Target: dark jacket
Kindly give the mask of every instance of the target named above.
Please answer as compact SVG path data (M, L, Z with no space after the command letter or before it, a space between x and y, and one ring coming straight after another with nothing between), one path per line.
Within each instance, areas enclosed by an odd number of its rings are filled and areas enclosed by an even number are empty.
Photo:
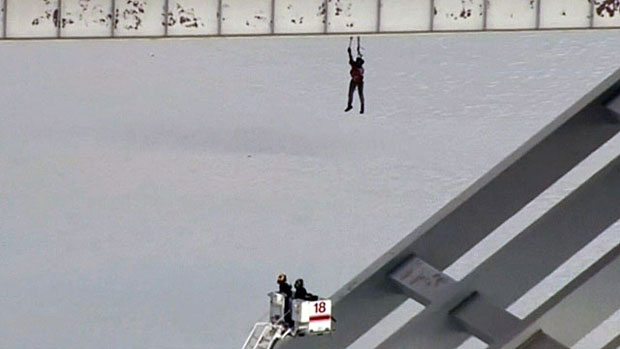
M352 79L355 83L361 83L363 82L364 74L364 69L363 67L364 61L360 56L359 61L357 60L353 60L353 57L351 53L351 52L350 48L348 51L349 59L349 63L351 66L350 74Z
M307 290L302 286L296 288L294 296L294 299L299 299L311 301L318 300L318 297L307 292Z
M293 294L291 285L285 282L283 282L279 284L279 293L281 293L286 296L284 297L291 298Z

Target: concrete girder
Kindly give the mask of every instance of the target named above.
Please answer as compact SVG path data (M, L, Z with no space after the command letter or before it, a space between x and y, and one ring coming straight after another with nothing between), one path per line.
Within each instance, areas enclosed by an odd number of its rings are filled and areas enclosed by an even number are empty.
M475 336L486 343L495 343L503 337L516 335L521 323L521 320L506 310L493 304L480 295L478 292L475 292L458 306L450 311L449 315L455 319L468 333Z
M606 102L605 105L608 109L612 111L615 117L614 121L619 122L620 122L620 95L619 95L615 97Z
M467 331L488 343L495 342L494 334L518 330L520 320L505 310L497 307L484 299L475 291L449 312L458 322L458 324L467 329ZM423 305L428 306L434 301L441 299L440 295L455 286L456 282L447 275L435 269L418 258L412 257L392 273L390 277L399 285L403 292Z
M448 314L455 308L454 302L463 300L465 296L477 291L488 302L502 309L510 305L620 218L620 157L617 157L578 188L484 262L462 280L443 292L421 313L411 320L378 347L382 349L393 348L439 349L446 348L455 348L471 335L462 326L460 331L454 331L454 324L459 322ZM503 333L494 333L493 340L501 343L509 340L515 335L514 331L507 330ZM431 341L418 341L425 336L433 337ZM424 324L433 324L432 333ZM489 311L488 316L496 315L498 311ZM508 326L496 326L498 330Z
M561 344L543 332L539 331L532 336L524 343L517 349L567 349L569 348Z
M619 333L616 337L602 348L600 349L616 349L620 348L620 335Z
M495 333L516 332L519 328L520 320L505 310L488 302L475 291L449 312L462 327L466 328L468 332L488 343L495 343ZM390 276L399 286L405 294L422 304L426 306L439 299L441 294L452 287L455 287L456 281L416 257L412 257L396 269Z
M396 282L404 293L413 299L425 306L430 304L437 296L441 292L456 282L447 275L429 265L419 258L412 257L391 273L390 278Z
M620 284L620 245L618 245L577 277L522 321L510 313L486 301L476 292L469 297L449 313L470 333L487 343L494 343L489 349L500 349L567 348L599 324L620 306L620 298L616 297L616 285ZM418 258L413 257L391 273L391 277L405 293L423 305L429 305L436 296L456 282L448 276ZM498 341L498 334L514 338L508 343ZM542 328L555 336L553 338L543 332Z
M333 311L338 320L338 330L330 336L287 340L279 348L345 348L408 298L395 283L387 280L393 270L413 255L417 256L438 270L443 270L590 154L620 131L620 125L609 122L612 111L602 105L617 96L620 89L620 69L609 77L505 159L411 233L333 295L334 307ZM439 326L461 340L463 333L456 322L436 324L431 322L422 325L430 329ZM471 291L458 297L457 303L475 290Z
M572 346L620 308L620 298L618 294L618 285L620 285L620 245L617 245L558 292L524 319L518 334L508 342L490 346L489 349L512 349L521 348L520 344L526 341L534 333L543 331L559 342L568 347Z

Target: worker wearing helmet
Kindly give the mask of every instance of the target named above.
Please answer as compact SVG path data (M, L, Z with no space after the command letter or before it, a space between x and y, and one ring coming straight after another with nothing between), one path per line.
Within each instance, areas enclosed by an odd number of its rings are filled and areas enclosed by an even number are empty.
M285 298L284 302L285 308L284 306L285 319L284 317L285 322L289 327L293 327L292 315L291 310L291 299L293 295L292 293L292 289L291 285L287 283L287 279L286 274L282 273L277 276L277 282L279 286L279 291Z
M292 289L291 285L287 283L287 279L286 275L282 273L278 275L277 282L279 286L279 293L281 293L287 297L292 297Z

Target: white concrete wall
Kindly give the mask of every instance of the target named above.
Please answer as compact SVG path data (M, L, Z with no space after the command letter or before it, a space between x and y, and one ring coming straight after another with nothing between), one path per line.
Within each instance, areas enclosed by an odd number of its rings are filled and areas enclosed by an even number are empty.
M324 0L275 0L275 33L322 33L325 27L326 11Z
M53 37L57 36L57 28L54 22L54 16L58 8L58 0L7 0L7 21L6 26L7 36L12 37Z
M487 1L487 28L492 29L531 29L536 28L538 2L535 0L512 0L508 1L504 0ZM587 0L581 0L585 2Z
M415 1L403 0L383 0L381 3L381 31L426 31L431 30L431 0L419 0Z
M588 0L443 0L136 0L129 3L125 0L62 0L61 27L59 31L54 20L59 0L3 0L8 3L6 37L56 37L131 36L222 35L281 34L416 31L504 30L511 29L620 27L620 10L617 4L596 0L592 3ZM115 28L111 28L114 17L119 21ZM111 15L114 7L116 16Z
M271 32L271 0L258 0L250 2L246 0L222 0L222 34L267 34Z
M479 30L483 29L484 8L483 0L435 0L435 15L433 25L433 30Z
M160 36L165 34L165 27L163 24L165 21L165 0L137 0L130 2L123 0L116 0L115 9L117 21L114 31L114 36Z
M378 2L375 0L336 0L328 2L328 32L372 32L376 31L377 25L377 10Z
M620 26L620 10L618 7L618 0L616 0L612 3L608 3L601 0L593 0L595 4L594 9L594 16L593 23L594 27L616 27Z
M110 36L112 32L112 24L113 20L112 15L112 0L92 0L88 1L80 0L63 0L61 4L62 9L61 26L61 35L64 37L101 37Z
M170 0L168 7L168 35L214 35L218 33L219 20L218 11L218 0Z
M3 1L1 2L0 3L0 37L4 37L4 24L5 6L5 2Z
M584 28L590 26L591 10L591 2L580 0L541 0L540 5L540 26L544 28L556 28L575 27Z

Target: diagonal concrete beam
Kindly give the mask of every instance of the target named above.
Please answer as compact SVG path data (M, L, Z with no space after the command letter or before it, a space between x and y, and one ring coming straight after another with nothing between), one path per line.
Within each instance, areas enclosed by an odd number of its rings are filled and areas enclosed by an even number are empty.
M484 298L477 292L475 292L455 308L449 312L450 316L457 320L458 324L462 326L468 333L475 336L486 343L495 343L503 337L516 335L521 325L521 320L501 307L496 306Z
M422 260L416 257L412 257L390 274L390 278L395 281L402 291L402 292L423 305L429 305L434 298L441 292L456 282L449 276L427 264Z
M413 255L417 256L438 270L442 271L572 168L620 131L620 125L608 122L612 111L602 105L617 96L620 89L620 69L609 77L505 159L411 233L332 296L334 303L333 311L338 321L338 330L329 336L289 340L282 343L279 348L345 348L408 298L395 284L387 280L393 270ZM454 330L460 328L454 323Z
M454 309L450 313L465 330L488 343L495 343L495 334L516 333L520 327L521 320L505 310L494 305L484 299L476 291L464 300ZM417 257L412 257L394 271L389 277L394 280L404 293L423 305L428 306L444 292L455 286L456 281L447 275L437 270Z
M525 342L525 343L518 347L518 349L567 349L569 348L550 337L542 331L538 331Z
M456 347L469 337L469 333L462 326L460 331L454 330L454 326L460 323L448 313L455 308L455 302L461 301L468 295L476 291L489 302L502 309L510 305L620 218L620 155L607 165L484 262L462 280L431 302L423 312L416 316L378 347L382 349L393 348L439 349ZM493 338L499 342L508 341L515 335L512 331L494 333Z
M602 348L600 349L616 349L620 348L620 335L619 333L616 337Z
M598 325L620 307L620 299L617 295L616 285L620 285L620 245L618 245L577 277L522 321L507 311L492 304L475 292L463 301L454 309L449 312L466 331L487 343L492 344L489 349L542 348L565 348L574 344ZM447 275L435 269L418 258L413 257L392 272L391 277L405 293L423 305L429 305L439 294L456 283ZM554 336L558 341L548 336L543 329ZM512 337L510 343L505 342Z
M608 101L605 104L606 107L614 113L615 118L616 119L612 121L620 122L620 95L613 98L612 98Z
M517 335L509 341L491 346L488 349L509 349L522 348L518 345L528 339L532 334L542 330L564 345L570 347L596 327L620 308L620 298L618 294L618 285L620 285L620 245L617 245L591 266L584 271L562 289L524 319Z

